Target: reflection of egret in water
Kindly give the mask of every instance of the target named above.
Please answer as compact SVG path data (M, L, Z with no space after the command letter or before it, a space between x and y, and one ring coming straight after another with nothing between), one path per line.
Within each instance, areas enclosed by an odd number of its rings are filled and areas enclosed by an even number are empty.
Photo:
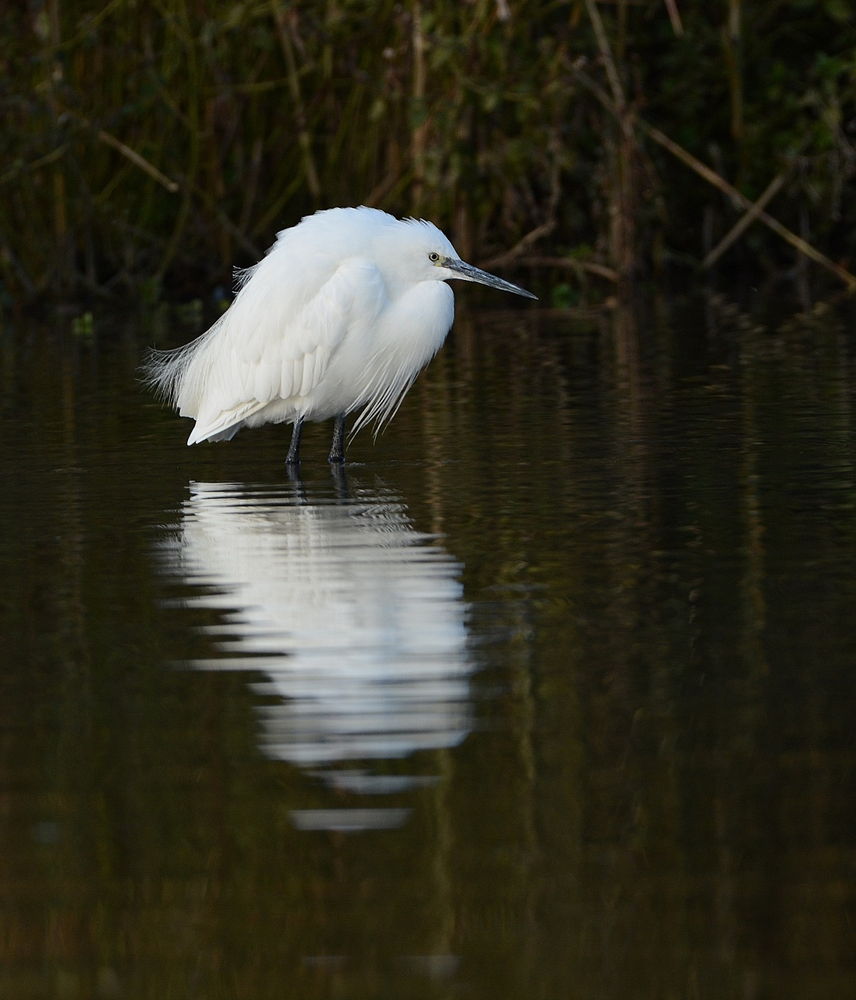
M432 537L415 532L399 499L380 491L356 491L355 496L307 499L299 487L288 492L226 484L192 484L177 537L164 548L172 571L205 591L191 603L223 611L223 623L212 628L223 656L194 662L199 669L246 669L265 677L255 688L272 699L260 708L262 748L267 756L319 771L332 785L361 793L397 792L420 783L420 779L378 773L365 762L404 757L420 750L452 747L464 739L470 724L468 654L459 566ZM400 810L354 810L339 818L295 813L297 825L348 828L398 824Z

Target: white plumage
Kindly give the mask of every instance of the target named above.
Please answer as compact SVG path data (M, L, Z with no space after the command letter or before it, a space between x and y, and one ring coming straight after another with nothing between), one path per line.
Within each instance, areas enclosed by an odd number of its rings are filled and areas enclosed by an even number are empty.
M173 352L153 352L146 366L147 379L182 415L196 419L187 444L230 439L242 428L287 421L295 426L288 462L297 462L302 421L337 419L330 461L343 462L344 416L361 409L354 431L370 420L381 424L391 418L415 378L443 344L454 317L453 293L445 282L452 277L475 281L534 298L530 293L462 262L447 238L432 222L396 219L380 211L363 207L325 210L280 233L266 257L241 275L239 293L226 313L199 339Z
M220 611L225 619L204 629L219 646L219 656L192 661L199 670L246 670L267 704L260 706L263 751L270 757L313 768L340 763L407 756L420 750L451 747L463 740L471 725L470 661L460 567L436 541L415 531L399 498L385 489L361 487L349 500L331 503L328 496L315 497L225 483L193 483L182 511L180 530L159 547L164 566L193 589L188 605ZM346 777L340 772L330 772L331 779Z

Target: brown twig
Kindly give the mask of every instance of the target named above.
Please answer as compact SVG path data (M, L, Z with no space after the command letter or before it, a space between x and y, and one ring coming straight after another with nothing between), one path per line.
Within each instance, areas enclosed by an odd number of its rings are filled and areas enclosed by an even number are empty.
M666 5L673 30L676 36L683 37L684 31L676 0L665 0Z
M578 272L583 271L602 277L613 282L618 282L618 274L614 269L594 261L569 257L539 256L520 257L514 262L519 266L525 266L568 269Z
M753 210L753 203L717 173L659 130L637 117L634 121L649 137L668 150L703 178L748 210ZM802 254L833 273L846 284L849 290L856 290L856 276L831 260L810 244L763 211L758 211L752 214ZM592 91L598 99L618 118L619 110L601 86L575 65L573 71L578 79Z
M484 262L480 266L484 268L499 267L516 261L522 252L542 237L552 232L556 224L553 218L537 227L524 236L520 241L507 251Z
M753 203L718 174L653 126L638 119L639 124L652 139L669 151L706 180L740 203L747 210L753 210ZM757 218L805 256L833 273L852 290L856 290L856 277L845 269L827 257L813 246L763 211L756 211Z
M243 229L231 221L225 212L221 209L216 200L200 184L195 184L193 189L195 193L217 219L222 228L231 235L242 248L255 260L260 259L263 255L261 248L256 245Z
M760 214L766 206L778 192L784 184L787 174L783 172L774 178L759 198L744 214L714 249L709 252L702 262L702 267L706 269L711 267L722 255L743 233L752 223L758 219Z
M98 128L95 133L98 140L115 149L130 161L158 182L170 192L175 193L179 190L180 185L166 176L141 155L114 136ZM85 124L90 125L90 123L84 120Z
M585 0L586 6L604 63L611 90L616 107L620 112L624 110L625 100L623 89L601 18L594 0Z
M28 164L21 163L17 163L10 169L0 175L0 186L4 185L16 179L20 174L37 170L56 161L66 153L70 145L66 142L49 153L42 157Z

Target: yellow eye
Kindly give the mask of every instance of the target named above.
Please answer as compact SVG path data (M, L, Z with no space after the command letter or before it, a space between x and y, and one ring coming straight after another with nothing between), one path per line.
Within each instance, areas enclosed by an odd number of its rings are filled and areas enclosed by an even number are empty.
M439 262L441 258L439 253L435 252L431 252L429 255L429 260L434 263Z

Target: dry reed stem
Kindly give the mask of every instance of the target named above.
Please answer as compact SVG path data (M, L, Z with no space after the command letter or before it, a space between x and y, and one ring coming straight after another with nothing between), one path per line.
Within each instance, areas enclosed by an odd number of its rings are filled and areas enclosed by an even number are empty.
M414 103L420 113L424 111L424 105L426 85L425 44L422 22L422 7L421 0L413 0L412 7L413 92ZM414 214L418 216L421 206L425 177L425 151L428 123L425 119L413 129L412 140L413 184L412 202Z
M637 196L635 181L635 163L637 155L637 146L633 117L627 106L623 87L605 30L594 0L585 0L586 5L613 95L614 111L619 127L619 139L613 151L615 165L610 211L611 253L617 274L621 294L628 292L632 284L636 263L636 230L635 223Z
M740 142L743 135L744 104L743 91L743 78L741 62L742 6L741 0L729 0L728 24L723 27L723 41L731 104L731 131L734 142Z
M616 107L622 112L625 107L625 100L624 93L604 27L594 0L585 0L586 6L604 63Z

